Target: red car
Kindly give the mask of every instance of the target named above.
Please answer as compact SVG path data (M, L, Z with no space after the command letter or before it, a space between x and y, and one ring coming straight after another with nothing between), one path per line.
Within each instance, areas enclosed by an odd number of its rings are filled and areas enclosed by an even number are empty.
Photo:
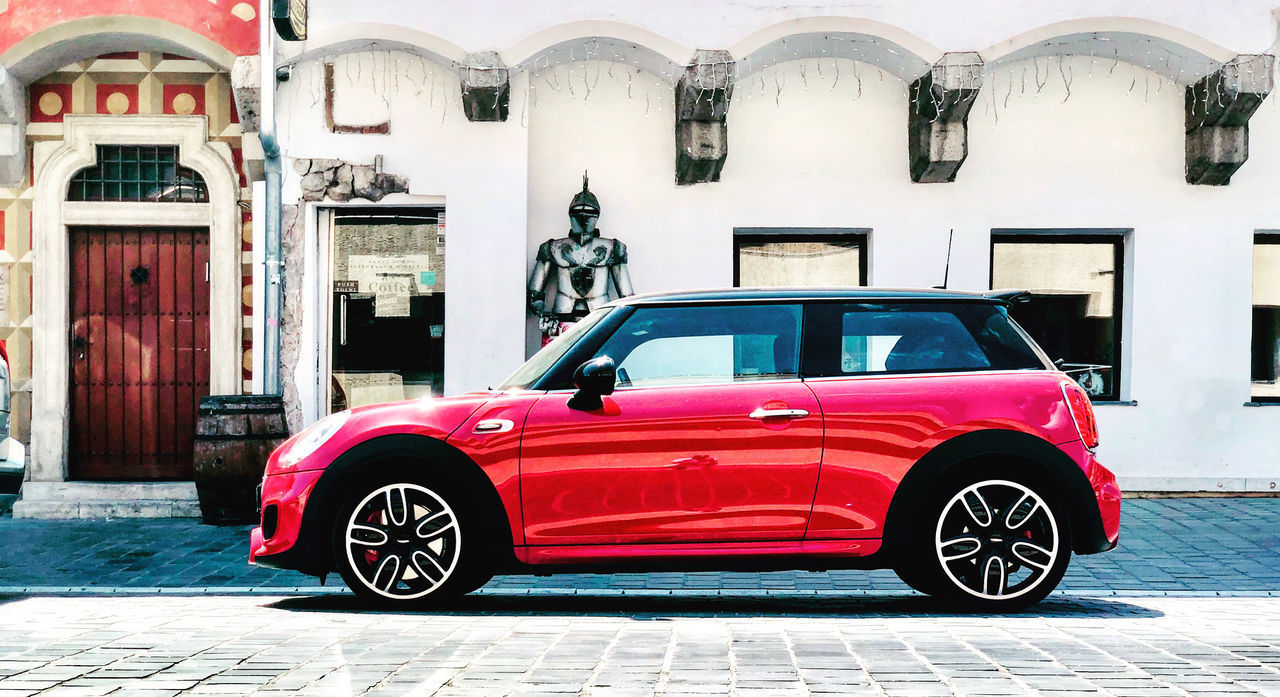
M287 441L271 456L262 485L262 526L252 529L251 562L323 575L336 569L360 597L390 603L434 601L475 590L496 574L644 570L893 568L911 587L961 606L1003 610L1023 607L1044 598L1061 580L1072 552L1090 555L1117 544L1121 496L1113 475L1093 457L1098 440L1091 405L1083 390L1059 370L1008 316L1007 306L1026 294L859 288L698 291L633 296L593 311L528 361L500 387L484 392L359 408L330 415Z

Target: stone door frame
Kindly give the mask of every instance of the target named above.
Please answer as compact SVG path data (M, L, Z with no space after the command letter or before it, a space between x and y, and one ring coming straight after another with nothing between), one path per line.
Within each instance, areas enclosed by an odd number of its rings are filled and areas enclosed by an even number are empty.
M70 399L69 386L70 288L69 225L187 226L208 227L210 238L210 389L213 394L238 394L241 390L241 241L238 206L238 186L229 145L209 141L206 116L120 116L70 115L65 118L63 140L36 143L33 172L33 342L31 439L29 473L32 481L66 481L68 473ZM95 164L97 145L177 145L179 163L204 177L210 203L96 202L67 202L68 182L77 171Z

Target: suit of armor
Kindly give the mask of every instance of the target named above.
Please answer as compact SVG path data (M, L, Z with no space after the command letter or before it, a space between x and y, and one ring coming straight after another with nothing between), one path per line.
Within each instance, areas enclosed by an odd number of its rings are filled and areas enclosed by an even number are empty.
M598 200L587 188L587 180L584 175L583 189L571 202L569 210L571 229L568 237L548 240L539 246L533 271L528 284L529 305L533 313L542 319L544 334L557 335L560 322L573 321L615 298L633 294L627 266L627 250L623 243L615 239L600 237L596 225L600 212ZM555 293L553 298L547 299L547 285L554 276ZM617 294L610 292L610 280Z

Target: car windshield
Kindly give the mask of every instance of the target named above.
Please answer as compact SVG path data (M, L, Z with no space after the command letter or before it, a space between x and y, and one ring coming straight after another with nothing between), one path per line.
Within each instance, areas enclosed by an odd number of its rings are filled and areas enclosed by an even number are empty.
M540 350L501 384L498 389L503 390L527 388L532 385L567 353L579 339L606 316L613 308L600 308L573 324L563 333Z

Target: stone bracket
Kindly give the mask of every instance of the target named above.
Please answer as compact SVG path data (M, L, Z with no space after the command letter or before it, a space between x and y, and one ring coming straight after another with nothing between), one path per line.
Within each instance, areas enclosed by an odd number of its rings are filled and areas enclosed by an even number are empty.
M235 108L237 112L242 131L242 158L245 175L249 181L261 181L265 178L264 163L264 155L258 135L260 127L261 92L260 57L256 55L237 56L233 64L230 76Z
M908 141L910 177L916 183L935 183L952 182L967 156L967 117L982 85L983 62L979 54L972 52L952 52L947 54L927 72L911 84L909 90Z
M392 193L404 193L408 191L408 181L402 177L381 172L382 155L377 155L373 165L356 165L337 159L294 159L294 169L301 177L302 201L320 201L326 199L338 202L345 202L357 197L375 202Z
M460 67L462 103L465 115L471 122L504 122L508 119L510 100L510 79L509 70L495 51L471 53L465 56Z
M243 132L256 132L260 131L259 120L261 96L260 56L256 55L237 56L232 67L230 78L236 110Z
M727 157L727 115L736 76L736 62L727 50L698 50L677 83L675 93L676 183L682 185L718 181Z
M27 86L8 72L3 65L0 65L0 187L13 188L20 186L25 177L26 170L27 152L25 140Z
M1248 121L1275 85L1273 73L1275 57L1267 54L1238 55L1215 72L1186 87L1185 94L1186 157L1185 174L1187 183L1202 185L1229 185L1231 176L1248 159Z

